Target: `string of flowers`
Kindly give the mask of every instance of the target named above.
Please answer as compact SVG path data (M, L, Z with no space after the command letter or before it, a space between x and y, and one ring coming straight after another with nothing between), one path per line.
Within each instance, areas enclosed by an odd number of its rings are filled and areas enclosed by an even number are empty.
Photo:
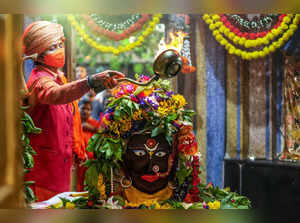
M151 21L147 24L144 30L141 34L141 35L137 37L137 40L133 42L126 45L121 45L117 47L111 46L107 46L99 43L89 36L76 20L76 18L72 15L68 15L68 19L72 25L81 37L85 40L87 44L99 51L105 53L112 53L116 55L132 50L133 48L141 46L145 39L147 37L154 31L156 24L158 24L162 16L162 14L154 14L152 17Z
M85 23L95 34L104 36L110 39L115 41L119 41L127 38L133 33L137 31L142 28L143 25L151 18L150 15L146 14L143 14L141 18L137 20L138 21L128 28L122 31L122 33L120 33L108 30L104 28L103 28L95 22L91 16L86 14L82 14L84 15L79 16L83 19Z
M197 156L193 156L193 160L191 164L192 164L192 187L189 191L184 201L184 202L189 203L199 202L200 200L199 192L200 193L198 186L200 183L200 178L199 176L201 172L200 171L200 164L199 157Z
M138 18L139 20L142 14L128 14L124 16L125 15L114 16L116 15L104 15L93 13L89 13L89 14L95 23L101 27L102 27L107 30L114 31L118 31L126 29L130 26L137 22ZM130 15L130 19L129 17ZM117 17L117 21L116 19Z
M252 31L255 30L264 30L274 22L274 18L275 20L279 17L275 14L268 14L257 20L252 20L252 21L245 19L241 16L237 14L228 14L230 15L226 15L238 25L242 27Z
M204 21L209 25L209 29L212 31L214 36L219 43L224 46L229 53L235 55L240 56L244 59L249 60L264 57L270 53L274 52L275 50L279 48L293 35L297 28L300 20L300 14L293 15L289 14L283 18L282 22L277 28L273 29L263 37L260 37L256 39L246 39L245 37L241 37L230 31L230 29L226 27L220 19L221 19L220 15L215 14L213 15L205 14L203 17ZM257 47L262 47L259 49L255 48ZM253 51L249 51L251 47ZM278 38L275 40L276 36Z
M267 30L260 32L243 32L237 27L232 24L227 18L228 17L220 13L220 19L225 26L232 32L240 37L244 37L247 39L255 39L265 37L269 32L270 34L271 30ZM286 26L282 24L284 24L284 22L287 26L289 22L290 24L291 19L291 15L289 15L283 14L278 17L278 22L274 25L273 29L278 29L280 25L282 28L286 28ZM273 38L272 39L276 37L273 32L273 36L270 36L268 37L269 39ZM276 34L279 34L279 32L276 32Z

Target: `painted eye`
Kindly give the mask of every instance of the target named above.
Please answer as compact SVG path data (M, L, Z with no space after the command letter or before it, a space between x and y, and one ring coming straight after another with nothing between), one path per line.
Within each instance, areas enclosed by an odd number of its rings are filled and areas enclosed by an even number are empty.
M159 157L164 157L167 153L162 151L160 151L154 154Z
M142 156L146 155L146 152L143 150L133 150L134 154L137 156Z

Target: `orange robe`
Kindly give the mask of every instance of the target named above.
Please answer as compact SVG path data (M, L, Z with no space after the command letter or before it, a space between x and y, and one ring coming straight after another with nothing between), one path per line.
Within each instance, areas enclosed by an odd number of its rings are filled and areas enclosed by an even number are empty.
M83 191L84 189L84 183L85 173L87 169L87 168L81 165L77 165L77 191ZM89 139L94 135L94 133L89 131L83 131L83 140L86 146L84 147L86 148L88 144ZM101 127L100 126L100 123L96 120L92 118L87 119L87 123L97 128ZM93 154L94 153L85 151L86 155L87 155L88 159L93 159Z

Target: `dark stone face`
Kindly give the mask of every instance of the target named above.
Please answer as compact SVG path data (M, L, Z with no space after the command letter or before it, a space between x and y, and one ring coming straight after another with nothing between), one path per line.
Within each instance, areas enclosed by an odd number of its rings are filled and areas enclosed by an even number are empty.
M136 188L145 193L152 194L166 187L170 176L164 177L157 177L156 173L164 173L168 171L168 159L171 152L171 147L166 140L162 134L151 139L151 135L135 135L130 138L128 143L126 152L123 158L125 167L125 174L132 179L132 185Z

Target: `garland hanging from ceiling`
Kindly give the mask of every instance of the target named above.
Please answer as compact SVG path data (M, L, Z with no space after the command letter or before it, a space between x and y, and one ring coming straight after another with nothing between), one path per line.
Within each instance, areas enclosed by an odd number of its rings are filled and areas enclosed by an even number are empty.
M71 15L68 16L68 20L77 32L86 43L92 47L104 53L113 53L117 55L131 50L137 47L141 46L145 39L147 37L154 32L156 26L160 21L162 14L153 14L152 16L148 14L143 14L127 15L127 19L123 17L119 18L119 22L117 19L119 17L109 16L101 16L94 14L86 14L77 16ZM112 41L113 44L109 45L101 44L101 37ZM132 42L128 41L125 43L120 41L126 39L133 36L135 40ZM117 46L115 46L115 42L119 42Z
M265 57L267 55L273 52L282 46L294 33L298 27L300 19L300 14L261 14L260 16L248 14L243 15L231 14L204 14L203 17L204 21L209 25L209 29L213 32L215 39L228 50L229 54L233 54L241 57L244 59L248 60ZM255 17L250 20L247 15Z
M112 23L102 19L98 19L100 18L94 14L88 15L89 14L84 14L80 16L85 24L86 24L87 28L91 29L96 35L101 35L115 41L119 41L127 38L135 32L141 29L144 24L151 18L151 15L146 14L142 14L137 20L132 19L139 17L139 15L135 15L130 19L125 20L123 23Z

